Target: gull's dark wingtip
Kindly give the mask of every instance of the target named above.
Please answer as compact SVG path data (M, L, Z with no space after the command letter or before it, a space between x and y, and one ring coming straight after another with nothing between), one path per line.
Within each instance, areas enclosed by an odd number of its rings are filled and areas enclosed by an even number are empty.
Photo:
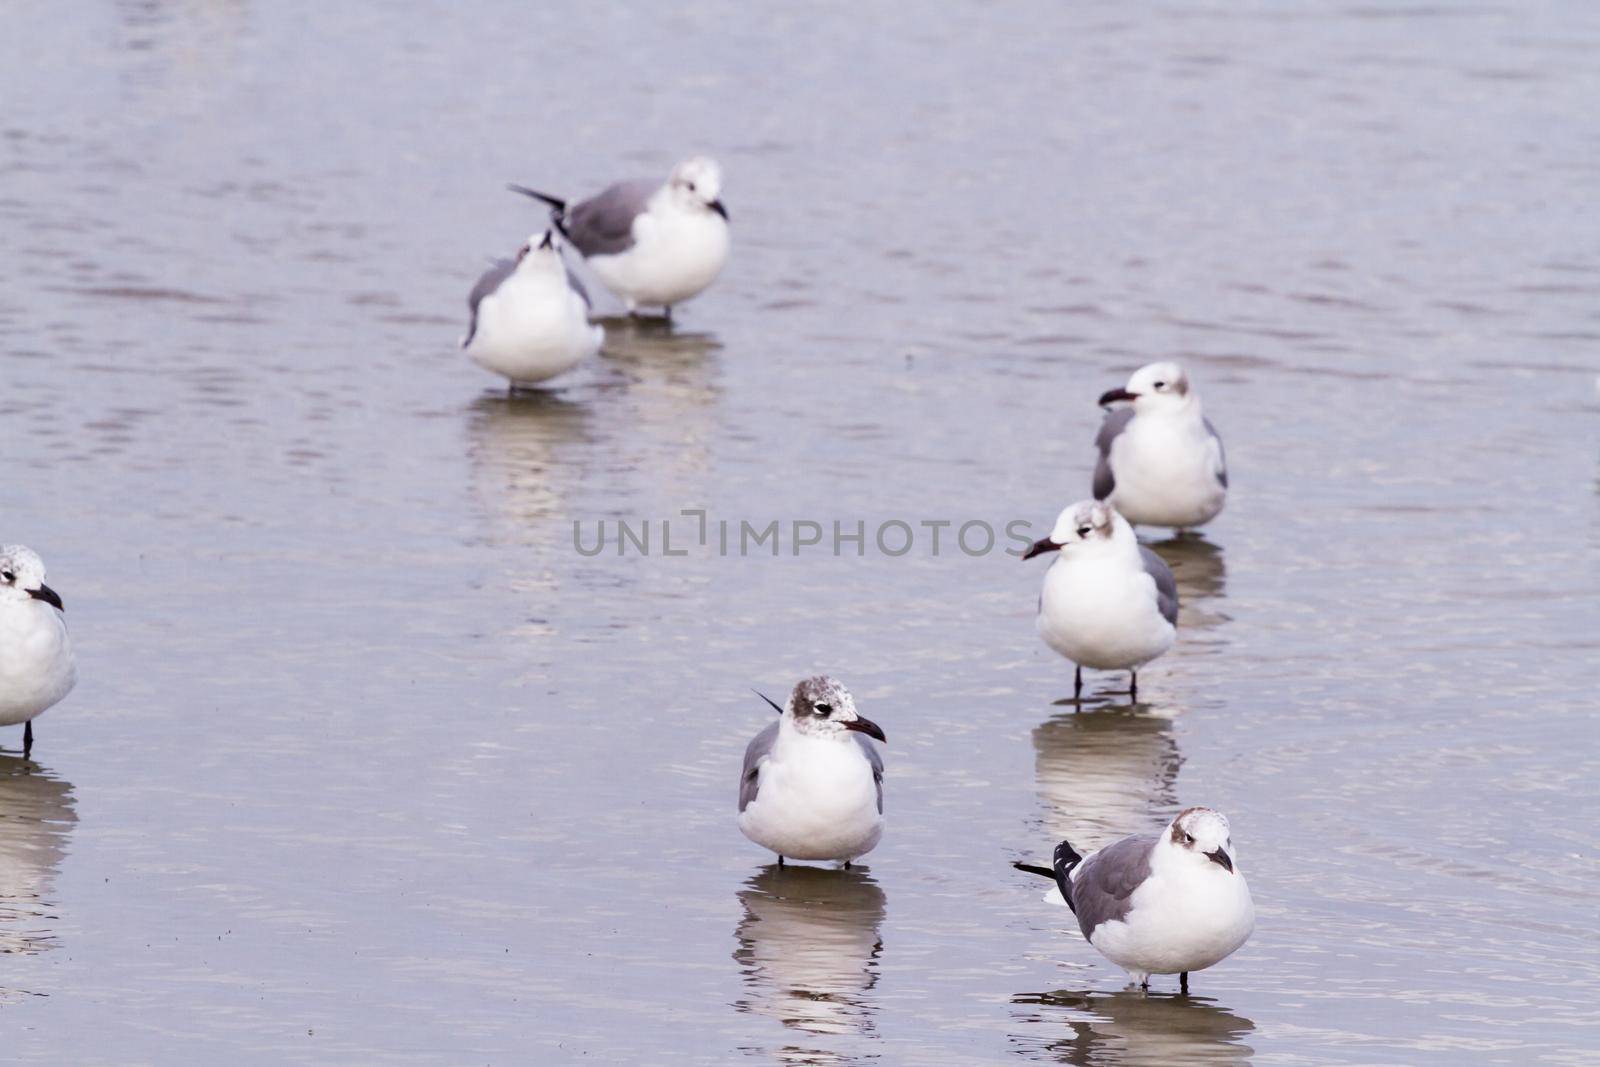
M752 692L758 696L773 708L780 716L783 712L783 708L765 694L757 690L752 688Z
M566 210L566 201L560 198L555 197L516 183L507 183L507 190L539 200L547 204L558 214L563 214Z
M1053 870L1038 865L1030 864L1019 861L1013 861L1012 866L1020 871L1055 880L1056 876Z

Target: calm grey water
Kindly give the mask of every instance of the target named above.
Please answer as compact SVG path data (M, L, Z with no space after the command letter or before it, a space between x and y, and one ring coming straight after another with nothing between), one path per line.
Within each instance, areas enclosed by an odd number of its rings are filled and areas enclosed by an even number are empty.
M834 7L781 14L710 1L672 10L192 2L9 6L0 68L0 535L42 550L80 650L80 687L39 723L33 763L0 757L0 1020L8 1062L1405 1063L1591 1063L1600 1046L1595 712L1597 553L1600 16L1591 5L1202 4L1140 9ZM1235 492L1204 543L1165 546L1186 596L1179 648L1146 672L1136 708L1102 675L1081 712L1065 705L1071 669L1034 638L1031 617L1044 565L917 544L910 554L721 556L673 530L682 557L574 553L572 521L659 520L701 507L715 520L1046 522L1087 488L1098 393L1162 356L1185 360L1229 446ZM659 173L693 149L723 160L737 248L726 276L668 329L619 326L601 358L549 397L512 400L454 349L475 275L543 222L503 181L581 192L615 176ZM1009 861L1148 828L1194 802L1228 811L1261 914L1255 939L1180 997L1134 995ZM889 832L863 871L774 871L733 825L739 753L770 713L755 697L820 669L839 674L887 734Z

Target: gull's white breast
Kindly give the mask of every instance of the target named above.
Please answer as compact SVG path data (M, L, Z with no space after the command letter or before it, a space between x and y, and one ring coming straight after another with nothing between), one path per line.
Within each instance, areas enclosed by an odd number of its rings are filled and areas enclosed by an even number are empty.
M1126 560L1101 554L1076 559L1063 554L1053 563L1046 575L1037 623L1040 636L1052 648L1075 663L1095 669L1134 669L1166 652L1175 641L1175 628L1161 615L1153 579L1146 572L1136 556Z
M565 372L598 349L604 338L604 329L589 323L587 304L569 287L564 273L516 271L479 303L477 330L466 352L479 364L516 382L535 383Z
M1204 869L1196 864L1163 864L1158 861L1149 879L1134 892L1126 920L1104 922L1094 929L1091 943L1111 961L1136 974L1170 974L1201 970L1216 964L1243 945L1254 929L1254 906L1243 874L1229 872L1207 860Z
M1222 510L1227 493L1217 474L1223 468L1220 447L1198 414L1162 415L1143 414L1136 416L1112 442L1109 459L1115 483L1109 501L1130 523L1176 527L1198 526L1210 521Z
M814 737L783 730L767 760L760 766L758 794L740 815L739 826L748 838L784 857L805 860L849 860L869 852L880 840L884 820L877 808L877 788L871 765L852 737Z
M74 686L76 679L74 659L66 627L60 612L41 601L31 599L24 601L0 601L0 725L14 725L31 719L61 700Z
M675 305L700 293L717 277L729 257L730 233L726 220L712 211L686 210L659 201L633 221L634 246L619 254L594 256L585 260L608 288L638 305L665 306Z

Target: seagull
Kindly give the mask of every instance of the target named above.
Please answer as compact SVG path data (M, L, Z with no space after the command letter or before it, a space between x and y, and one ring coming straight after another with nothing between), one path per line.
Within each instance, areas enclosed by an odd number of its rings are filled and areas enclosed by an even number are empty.
M720 166L708 157L694 157L676 165L665 184L649 179L615 183L593 197L571 205L563 199L513 183L509 189L549 204L554 224L576 248L606 287L623 299L631 316L641 306L660 306L670 320L672 307L700 293L715 279L728 259L730 244L728 214L719 198L722 183Z
M1179 813L1160 835L1131 835L1084 858L1064 839L1054 850L1053 869L1017 862L1017 869L1054 879L1056 886L1044 897L1047 902L1067 905L1075 914L1085 939L1108 959L1125 969L1144 990L1152 974L1180 974L1180 991L1188 993L1188 972L1205 969L1225 959L1245 943L1254 929L1254 906L1244 876L1237 867L1227 818L1217 810L1193 806Z
M786 859L843 861L843 867L875 847L883 831L883 759L868 737L886 741L883 730L858 714L852 697L840 682L824 675L799 681L784 708L762 695L781 717L757 735L747 747L740 780L739 827L748 839L777 853L780 867Z
M1082 695L1082 668L1131 671L1130 697L1137 701L1137 669L1166 652L1175 641L1178 609L1178 588L1171 570L1154 552L1139 543L1129 523L1109 504L1084 500L1061 511L1050 536L1034 542L1022 558L1029 559L1052 550L1059 555L1046 574L1037 617L1037 628L1046 644L1076 664L1074 700Z
M1183 529L1200 526L1215 518L1225 504L1228 482L1223 445L1214 427L1203 415L1199 398L1180 363L1158 362L1139 368L1124 387L1105 392L1097 401L1103 408L1118 402L1129 402L1130 406L1108 411L1095 441L1099 455L1092 482L1093 498L1110 502L1131 523Z
M64 698L76 682L75 662L63 616L62 599L44 582L45 568L38 554L22 545L4 545L0 547L0 727L24 723L23 756L30 754L33 741L32 720Z
M509 379L513 389L547 380L566 371L597 351L604 339L604 329L589 322L589 299L580 282L567 271L553 232L547 229L542 236L531 237L513 259L501 259L477 281L468 298L471 317L461 348L480 365Z

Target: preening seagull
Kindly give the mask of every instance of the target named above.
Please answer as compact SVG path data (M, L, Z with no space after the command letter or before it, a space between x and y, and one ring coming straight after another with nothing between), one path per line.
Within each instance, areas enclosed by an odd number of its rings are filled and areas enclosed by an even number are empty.
M868 737L886 741L882 729L858 714L852 696L838 680L820 675L798 682L783 708L764 696L781 717L758 734L747 747L740 780L739 828L750 840L778 854L780 866L786 859L843 861L845 866L877 845L883 830L883 759Z
M1093 478L1093 497L1111 503L1130 523L1183 528L1202 526L1222 511L1229 485L1222 441L1202 412L1200 401L1180 363L1160 362L1143 366L1132 375L1125 387L1106 391L1098 401L1102 407L1125 401L1130 406L1108 411L1095 441L1099 456Z
M1172 572L1159 556L1139 543L1130 525L1109 504L1083 500L1062 510L1050 535L1033 543L1023 559L1054 551L1057 557L1047 573L1039 603L1037 629L1046 644L1076 664L1074 698L1082 695L1082 668L1131 671L1130 696L1137 700L1137 669L1167 651L1175 641L1179 594Z
M481 277L469 295L471 319L461 347L480 365L509 379L513 387L541 382L565 372L598 350L604 339L604 328L589 323L589 299L581 284L567 270L552 230L529 239L513 259L502 259Z
M45 567L35 551L20 545L0 545L0 726L24 723L23 755L30 753L33 741L32 720L61 700L76 684L75 662L63 615L62 599L44 582Z
M730 244L729 216L721 201L722 172L715 160L696 156L676 165L665 184L650 179L615 183L594 197L575 203L520 185L509 185L512 190L549 204L554 225L567 237L607 288L623 299L630 315L642 306L663 308L669 319L672 307L702 292L718 275L728 259Z
M1152 974L1179 974L1181 991L1188 993L1188 972L1205 969L1225 959L1245 943L1254 929L1254 904L1233 848L1228 820L1219 811L1193 806L1180 813L1161 834L1131 836L1083 857L1065 839L1056 847L1052 869L1016 862L1018 869L1053 879L1056 884L1044 900L1072 908L1085 939L1108 959L1124 969L1145 989Z

